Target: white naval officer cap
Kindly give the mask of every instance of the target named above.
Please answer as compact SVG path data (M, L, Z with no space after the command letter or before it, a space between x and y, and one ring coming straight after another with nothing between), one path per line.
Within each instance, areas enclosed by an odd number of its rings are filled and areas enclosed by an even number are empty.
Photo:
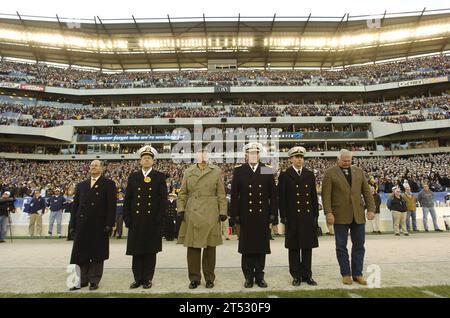
M145 155L149 155L153 158L155 158L156 157L158 153L156 149L149 145L144 145L146 146L141 147L137 152L141 158Z
M306 153L306 149L304 147L300 146L294 146L296 147L292 147L288 152L288 156L290 159L290 157L299 155L303 157L304 157L305 153Z
M243 148L243 149L245 153L257 151L255 152L261 152L263 149L263 145L261 143L257 142L248 142Z

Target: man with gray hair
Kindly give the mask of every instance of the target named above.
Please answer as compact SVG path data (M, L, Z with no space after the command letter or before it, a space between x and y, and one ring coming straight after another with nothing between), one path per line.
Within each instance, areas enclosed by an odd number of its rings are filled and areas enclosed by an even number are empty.
M419 194L418 197L418 201L419 201L423 211L423 225L426 232L428 232L428 213L430 213L432 217L434 228L436 232L442 232L438 225L436 211L434 207L434 197L433 193L430 189L428 184L424 184L423 189Z
M362 169L352 165L352 153L346 149L342 149L338 155L338 161L336 165L326 170L323 178L322 189L322 196L324 211L326 215L326 220L328 224L334 224L336 247L336 252L341 274L343 278L343 283L348 285L352 284L352 279L362 285L366 285L367 283L363 276L363 266L365 250L364 246L365 240L365 225L366 219L364 213L365 205L367 208L367 219L374 220L375 203L368 184L367 178ZM349 229L352 241L351 264L351 268L350 266L347 243ZM363 196L365 202L362 201L361 196Z
M103 168L103 164L98 160L93 160L90 165L90 178L77 184L71 214L71 219L69 233L74 236L74 240L70 263L78 265L80 269L80 284L69 289L76 290L86 286L90 283L89 290L97 290L103 273L104 261L109 258L109 238L115 222L116 208L116 186L113 181L102 176Z

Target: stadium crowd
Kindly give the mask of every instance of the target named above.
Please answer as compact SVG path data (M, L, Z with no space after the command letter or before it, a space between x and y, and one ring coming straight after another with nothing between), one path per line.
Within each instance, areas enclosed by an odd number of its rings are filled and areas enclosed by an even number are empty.
M253 104L247 105L223 106L175 107L164 106L160 107L95 107L73 108L62 108L47 106L31 106L20 104L12 104L8 103L0 104L0 125L16 124L21 126L42 127L51 127L63 125L65 120L102 119L125 119L170 118L235 117L281 117L298 116L302 117L319 116L375 116L385 121L396 123L446 119L450 119L449 94L440 96L416 98L406 100L402 99L380 103L359 104L355 102L342 104L324 105L307 104L293 105L257 105ZM6 118L6 114L15 114Z
M391 193L394 186L398 186L403 189L407 183L413 192L419 192L425 183L429 183L431 191L444 191L450 188L450 157L446 153L440 154L400 157L354 158L354 164L362 168L368 176L368 182L381 192ZM45 191L60 187L66 195L73 195L74 185L88 176L89 162L85 161L52 161L48 162L19 160L12 160L0 159L1 168L0 173L1 187L0 192L9 191L17 197L31 194L32 190L38 189ZM125 189L128 176L133 171L139 168L138 160L125 160L121 161L105 161L105 174L113 179L120 189ZM168 185L171 190L179 189L183 173L188 165L187 163L176 163L169 160L156 160L155 169L162 171L167 175ZM317 186L320 187L322 176L325 170L335 164L335 159L311 158L306 158L306 166L314 171L316 178ZM226 189L230 188L233 170L236 164L226 163L219 163L223 173ZM279 165L278 170L287 168L290 163L286 160L282 160Z
M339 70L236 70L216 72L199 71L163 72L133 72L109 73L71 68L56 67L43 64L31 64L14 62L5 60L0 63L0 81L26 83L60 87L89 89L98 88L131 88L154 87L191 87L224 85L239 86L281 86L330 85L343 85L348 86L377 84L396 81L418 79L430 77L447 76L450 65L450 57L446 55L415 58L400 61L349 67Z

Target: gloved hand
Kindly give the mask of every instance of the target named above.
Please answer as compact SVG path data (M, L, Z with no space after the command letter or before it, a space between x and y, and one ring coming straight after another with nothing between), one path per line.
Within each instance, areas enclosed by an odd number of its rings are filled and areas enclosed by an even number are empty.
M70 237L74 237L76 232L75 228L70 228L69 231L69 235Z
M282 224L286 224L287 223L287 219L288 218L284 217L280 219L280 221Z
M184 216L185 212L179 212L177 215L177 217L179 221L179 222L184 221Z
M238 216L237 215L234 219L235 224L240 224L240 217Z
M104 234L108 234L106 235L110 236L112 232L112 228L109 226L105 226L104 230Z
M228 217L225 215L219 215L219 221L222 222L226 221Z
M276 218L274 215L270 215L269 218L269 222L273 225L274 225Z

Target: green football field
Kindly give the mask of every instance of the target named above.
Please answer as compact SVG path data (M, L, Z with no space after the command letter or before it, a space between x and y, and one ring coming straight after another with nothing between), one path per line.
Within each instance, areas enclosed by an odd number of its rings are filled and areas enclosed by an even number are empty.
M13 294L11 293L0 293L0 297L5 298L67 298L164 298L239 298L333 298L450 298L450 285L441 285L439 286L405 287L381 288L362 288L350 290L342 289L330 289L310 290L288 291L253 292L239 293L203 293L199 294L185 293L154 294L136 293L92 293L88 292L60 293Z

